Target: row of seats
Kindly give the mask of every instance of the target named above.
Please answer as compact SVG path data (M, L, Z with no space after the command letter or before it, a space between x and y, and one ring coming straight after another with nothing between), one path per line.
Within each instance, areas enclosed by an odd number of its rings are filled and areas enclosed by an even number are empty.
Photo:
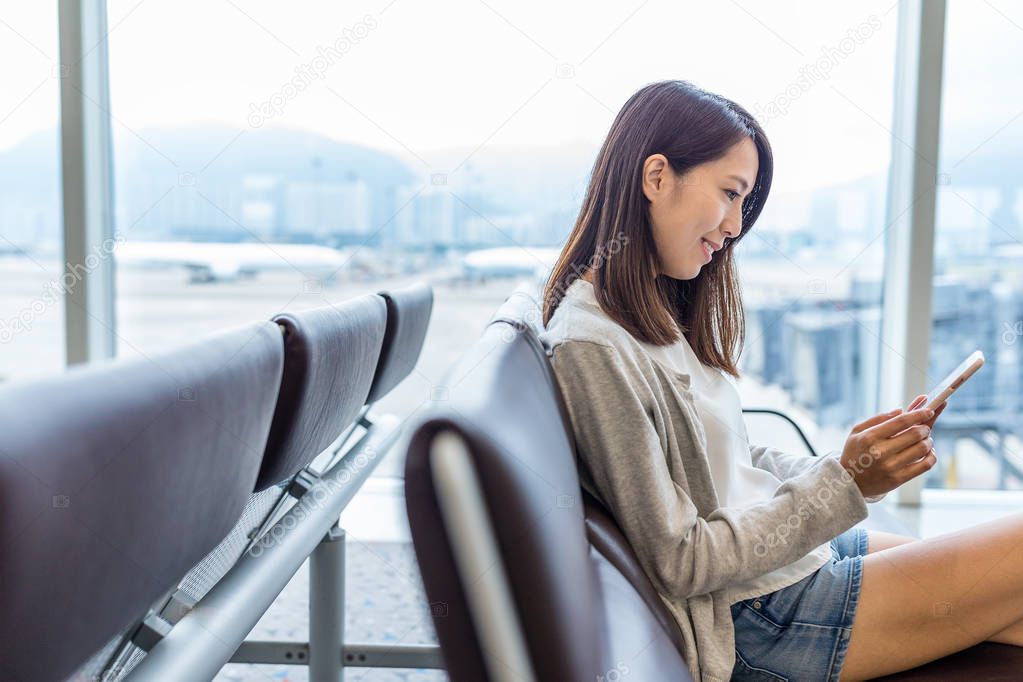
M0 669L5 680L62 680L71 675L115 680L145 655L144 625L169 627L199 601L267 527L286 495L318 455L341 444L366 416L368 406L388 393L411 372L420 354L432 308L432 290L423 284L237 327L148 358L106 361L72 368L60 375L0 385L0 643Z
M581 489L576 469L572 432L540 332L538 296L527 286L516 291L501 307L484 333L450 373L448 399L420 422L410 437L405 468L406 511L428 600L446 607L431 611L448 674L453 682L489 680L672 680L692 680L683 655L679 628L652 586L624 534L602 504ZM995 643L983 643L924 666L884 678L902 681L1016 679L1023 663L1023 649ZM871 505L872 528L886 515L881 505ZM776 430L795 426L779 419Z

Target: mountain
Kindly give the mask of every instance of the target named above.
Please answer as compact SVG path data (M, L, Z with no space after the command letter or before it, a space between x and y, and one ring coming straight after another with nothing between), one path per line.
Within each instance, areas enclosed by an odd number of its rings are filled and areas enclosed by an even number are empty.
M199 187L240 187L246 176L265 175L294 180L329 183L360 179L369 186L373 225L384 223L394 200L395 189L412 183L416 178L402 160L384 151L352 143L340 142L315 133L277 128L238 131L229 127L212 125L130 130L114 123L115 200L119 211L134 216L136 211L123 211L124 205L158 196L190 174L198 178ZM14 242L25 245L39 241L59 241L60 198L59 191L59 132L54 130L34 134L0 154L0 234Z

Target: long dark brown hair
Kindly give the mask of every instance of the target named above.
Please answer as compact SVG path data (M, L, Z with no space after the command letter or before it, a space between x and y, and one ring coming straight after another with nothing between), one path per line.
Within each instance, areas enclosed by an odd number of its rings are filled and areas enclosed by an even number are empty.
M577 220L544 288L543 322L547 325L570 284L590 270L596 297L603 310L639 340L658 345L675 343L683 333L701 362L738 378L737 361L746 330L739 283L734 267L733 250L758 218L768 195L773 177L773 158L769 142L758 122L740 105L684 81L673 80L648 84L630 97L616 117L594 163L588 186ZM649 220L649 202L642 190L642 167L649 155L663 153L675 173L681 176L698 164L718 159L746 136L752 138L759 156L758 173L752 189L743 201L741 234L729 240L693 280L677 280L658 273L658 258Z

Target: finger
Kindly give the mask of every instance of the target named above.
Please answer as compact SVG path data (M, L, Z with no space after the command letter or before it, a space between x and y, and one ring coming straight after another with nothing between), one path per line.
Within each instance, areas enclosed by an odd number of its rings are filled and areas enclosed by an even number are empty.
M890 437L902 431L911 426L931 418L930 410L922 408L907 412L891 418L884 422L868 429L864 432L871 441L879 441Z
M876 415L854 426L851 433L857 433L871 427L881 423L901 412L901 408L898 408L889 412Z
M876 459L884 459L890 462L893 467L899 467L922 456L926 452L926 448L922 450L912 451L913 447L922 442L926 442L930 436L929 432L924 432L925 425L914 425L889 438L874 442L869 445L869 452L873 454Z
M914 409L922 405L926 400L926 394L921 394L916 397L910 404L907 409L910 410Z
M915 461L924 456L933 449L934 444L930 434L922 435L920 429L913 427L891 440L888 458L894 468L899 469Z
M937 418L945 408L947 401L943 401L939 406L934 412L934 416L925 422L923 423L930 428L933 428Z
M935 409L934 417L926 422L928 426L933 428L935 422L937 418L945 408L947 404L947 401L943 401L939 407Z
M903 468L900 472L900 477L903 483L925 473L933 467L937 458L936 454L933 450L918 461L910 464Z

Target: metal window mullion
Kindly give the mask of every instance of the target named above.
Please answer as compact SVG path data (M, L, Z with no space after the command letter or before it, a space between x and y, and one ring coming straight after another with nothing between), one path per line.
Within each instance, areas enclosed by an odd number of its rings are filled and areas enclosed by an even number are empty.
M913 397L928 390L927 372L930 350L936 196L946 0L900 0L896 51L891 163L886 211L886 232L879 406L885 407L906 406ZM919 505L925 476L920 476L898 488L898 504Z
M68 365L112 357L116 354L114 300L112 150L109 101L109 70L107 44L107 17L105 0L59 0L62 188L64 247L61 280L65 290L66 360Z

